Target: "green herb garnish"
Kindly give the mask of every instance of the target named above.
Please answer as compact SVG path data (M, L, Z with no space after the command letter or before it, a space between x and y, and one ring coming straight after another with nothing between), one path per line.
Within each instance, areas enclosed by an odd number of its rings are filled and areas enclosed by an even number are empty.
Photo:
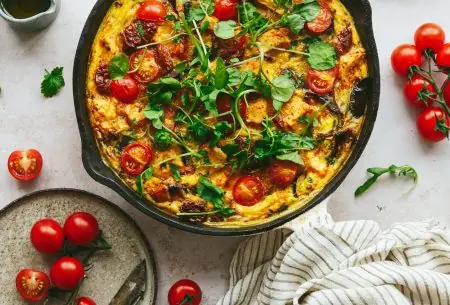
M128 73L129 69L129 59L127 55L123 53L117 53L117 54L113 56L108 65L108 68L110 76L112 80L117 80L121 79Z
M46 97L52 97L56 95L61 88L65 86L65 83L63 75L63 67L56 67L50 72L49 73L46 69L45 72L44 78L41 84L41 93Z
M224 39L229 39L235 36L235 34L236 22L232 20L227 20L229 21L221 21L217 23L214 27L214 32L217 37Z

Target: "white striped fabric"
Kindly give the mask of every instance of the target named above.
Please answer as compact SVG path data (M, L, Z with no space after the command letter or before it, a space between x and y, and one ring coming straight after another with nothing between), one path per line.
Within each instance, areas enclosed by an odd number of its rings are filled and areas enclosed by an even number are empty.
M334 223L328 214L292 230L284 228L249 238L239 246L230 266L230 289L216 305L304 305L400 305L415 304L450 305L450 233L432 222L399 224L387 231L381 231L379 225L372 221L354 221Z

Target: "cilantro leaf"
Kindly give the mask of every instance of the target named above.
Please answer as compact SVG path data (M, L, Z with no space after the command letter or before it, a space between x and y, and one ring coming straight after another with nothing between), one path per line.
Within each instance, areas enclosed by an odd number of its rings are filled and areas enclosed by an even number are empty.
M163 124L162 121L163 115L164 117L164 111L160 108L162 107L157 107L156 105L152 107L149 103L143 110L144 114L144 115L147 119L151 120L153 126L157 129L161 129Z
M63 75L63 67L56 67L50 72L49 73L46 69L45 72L44 78L41 84L41 93L46 97L52 97L56 95L61 88L65 86L65 83Z
M232 20L227 20L229 21L221 21L217 23L214 27L214 34L218 37L222 39L229 39L234 37L235 35L236 22Z
M308 49L309 53L308 58L308 62L311 68L321 71L328 70L334 68L336 65L337 58L336 49L330 44L320 40L315 40L309 44Z
M301 157L298 152L292 152L285 154L276 156L277 159L281 160L285 160L293 162L300 165L304 165L304 163Z
M169 164L169 167L173 176L175 180L175 181L179 181L181 180L180 169L179 171L178 167L173 164Z
M112 80L117 80L122 79L129 70L129 60L127 55L123 53L117 53L119 54L114 55L110 61L108 65L108 68L110 76Z
M223 122L219 122L214 125L213 134L213 139L210 141L209 146L212 147L216 145L223 137L226 133L232 130L232 128L231 124L225 121L221 121Z
M215 72L214 81L216 89L221 89L225 88L229 80L229 74L222 58L220 57L219 56L216 62L216 68Z
M293 81L289 77L289 76L285 74L281 74L281 75L273 79L272 82L271 94L274 101L274 107L277 111L281 109L282 103L289 101L294 93L295 89L295 85Z

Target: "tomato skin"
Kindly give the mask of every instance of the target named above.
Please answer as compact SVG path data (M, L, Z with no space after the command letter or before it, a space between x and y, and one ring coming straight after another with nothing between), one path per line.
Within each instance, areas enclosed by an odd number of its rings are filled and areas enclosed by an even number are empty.
M420 51L416 46L412 45L405 44L397 47L393 52L391 56L391 63L393 68L396 73L402 76L407 76L409 71L409 67L415 65L420 66L422 63L422 55Z
M269 168L269 175L272 182L277 185L282 187L286 187L290 185L295 179L300 168L299 164L290 161L274 159L271 164Z
M16 179L20 181L30 181L36 179L40 173L42 169L43 163L43 159L41 154L37 150L33 149L29 149L27 150L17 150L11 153L8 159L8 169L11 175Z
M416 30L415 35L415 44L420 51L422 52L428 49L432 49L434 52L438 52L443 45L445 41L445 33L443 29L438 25L434 23L426 23L421 26Z
M450 82L447 82L447 83L444 88L443 91L443 95L445 100L448 106L449 104L450 106Z
M215 0L215 5L214 16L218 18L220 21L224 21L228 20L233 19L237 16L237 1L233 0Z
M138 10L136 14L137 18L147 21L159 22L163 21L167 13L165 6L160 2L155 0L151 0L143 3Z
M450 67L450 43L446 43L448 44L444 44L439 50L436 55L436 64L440 67Z
M190 305L199 305L202 299L202 293L201 289L197 283L191 280L187 279L182 279L173 284L168 293L168 301L169 305L179 305L183 304Z
M64 227L64 232L68 240L75 245L88 245L94 241L97 237L99 232L99 226L96 218L92 215L86 212L77 212L68 216L65 222Z
M307 73L306 80L308 88L314 92L320 94L327 94L333 90L337 72L337 68L325 71L320 71L312 69L309 69Z
M49 254L55 254L60 251L63 247L64 243L64 233L62 228L58 222L53 219L48 218L44 218L36 222L33 226L30 233L30 238L31 242L36 250L42 253Z
M84 297L77 298L76 301L76 305L96 305L96 304L91 298L83 296Z
M450 118L446 114L442 108L436 107L429 107L424 110L417 116L416 123L419 134L425 139L432 142L439 142L445 139L446 137L444 133L440 131L435 129L437 121L436 118L440 120L444 118L446 126L450 126Z
M331 26L333 21L333 18L331 10L325 5L321 3L321 10L319 14L315 20L306 23L305 26L309 33L313 34L314 35L319 35L323 33L328 30Z
M162 68L158 63L156 59L156 53L152 50L138 50L131 55L129 60L130 64L130 71L136 71L130 75L137 81L141 83L148 83L158 79L162 72ZM145 56L145 58L142 57Z
M232 97L226 94L222 94L218 96L216 103L219 114L222 114L228 112L232 110L232 104L233 106ZM246 119L245 118L247 115L247 105L244 100L240 100L239 108L239 112L242 118ZM229 123L233 123L233 117L230 115L227 115L219 117L219 120L223 120L229 122Z
M17 274L16 279L16 289L22 298L27 301L35 303L40 302L44 300L48 297L49 293L50 281L48 275L45 273L37 270L31 269L23 269Z
M411 80L408 80L404 87L404 94L407 99L410 103L412 105L418 108L424 108L432 105L433 101L429 99L425 102L418 97L420 91L425 87L427 92L431 92L436 93L434 86L423 78L422 76L418 75L414 75Z
M121 158L121 165L123 170L127 173L131 175L139 175L145 168L153 159L153 153L149 145L139 142L135 142L127 145L122 153Z
M244 176L239 179L236 183L233 188L233 199L239 204L245 206L253 206L261 200L264 195L265 189L264 191L264 186L260 179L256 177L252 176Z
M139 93L139 88L135 80L131 76L127 75L122 79L118 80L112 80L110 88L111 94L120 101L124 103L130 103L134 101L138 97Z
M77 286L84 276L85 275L84 268L80 260L73 257L66 256L60 258L53 263L50 270L50 277L53 284L60 289L65 290L71 290L77 287Z

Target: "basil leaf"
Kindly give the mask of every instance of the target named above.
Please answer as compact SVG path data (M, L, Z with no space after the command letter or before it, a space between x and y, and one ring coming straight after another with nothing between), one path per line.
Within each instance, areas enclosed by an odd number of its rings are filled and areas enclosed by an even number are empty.
M227 20L229 21L221 21L216 24L213 29L216 36L223 39L229 39L234 37L235 35L236 22L232 20Z
M161 109L156 108L152 108L149 103L149 105L146 106L143 111L144 112L144 116L152 122L153 126L157 129L161 129L163 124L161 119L162 119L164 115L164 111Z
M216 62L216 70L214 78L215 85L216 89L221 89L225 88L227 84L229 79L229 75L223 59L219 56Z
M181 180L180 169L179 171L178 167L173 164L169 164L169 167L173 176L175 180L175 181L179 181Z
M110 61L108 65L109 75L110 73L110 78L113 80L117 80L122 79L129 70L129 60L127 55L123 53L119 53L115 55L114 55Z
M300 165L304 165L304 163L301 157L298 152L292 152L282 155L276 156L277 159L281 160L285 160L293 162Z
M309 44L308 50L309 52L308 58L308 62L311 68L315 69L320 71L329 70L335 67L337 59L336 49L331 45L327 43L320 40L316 40Z

